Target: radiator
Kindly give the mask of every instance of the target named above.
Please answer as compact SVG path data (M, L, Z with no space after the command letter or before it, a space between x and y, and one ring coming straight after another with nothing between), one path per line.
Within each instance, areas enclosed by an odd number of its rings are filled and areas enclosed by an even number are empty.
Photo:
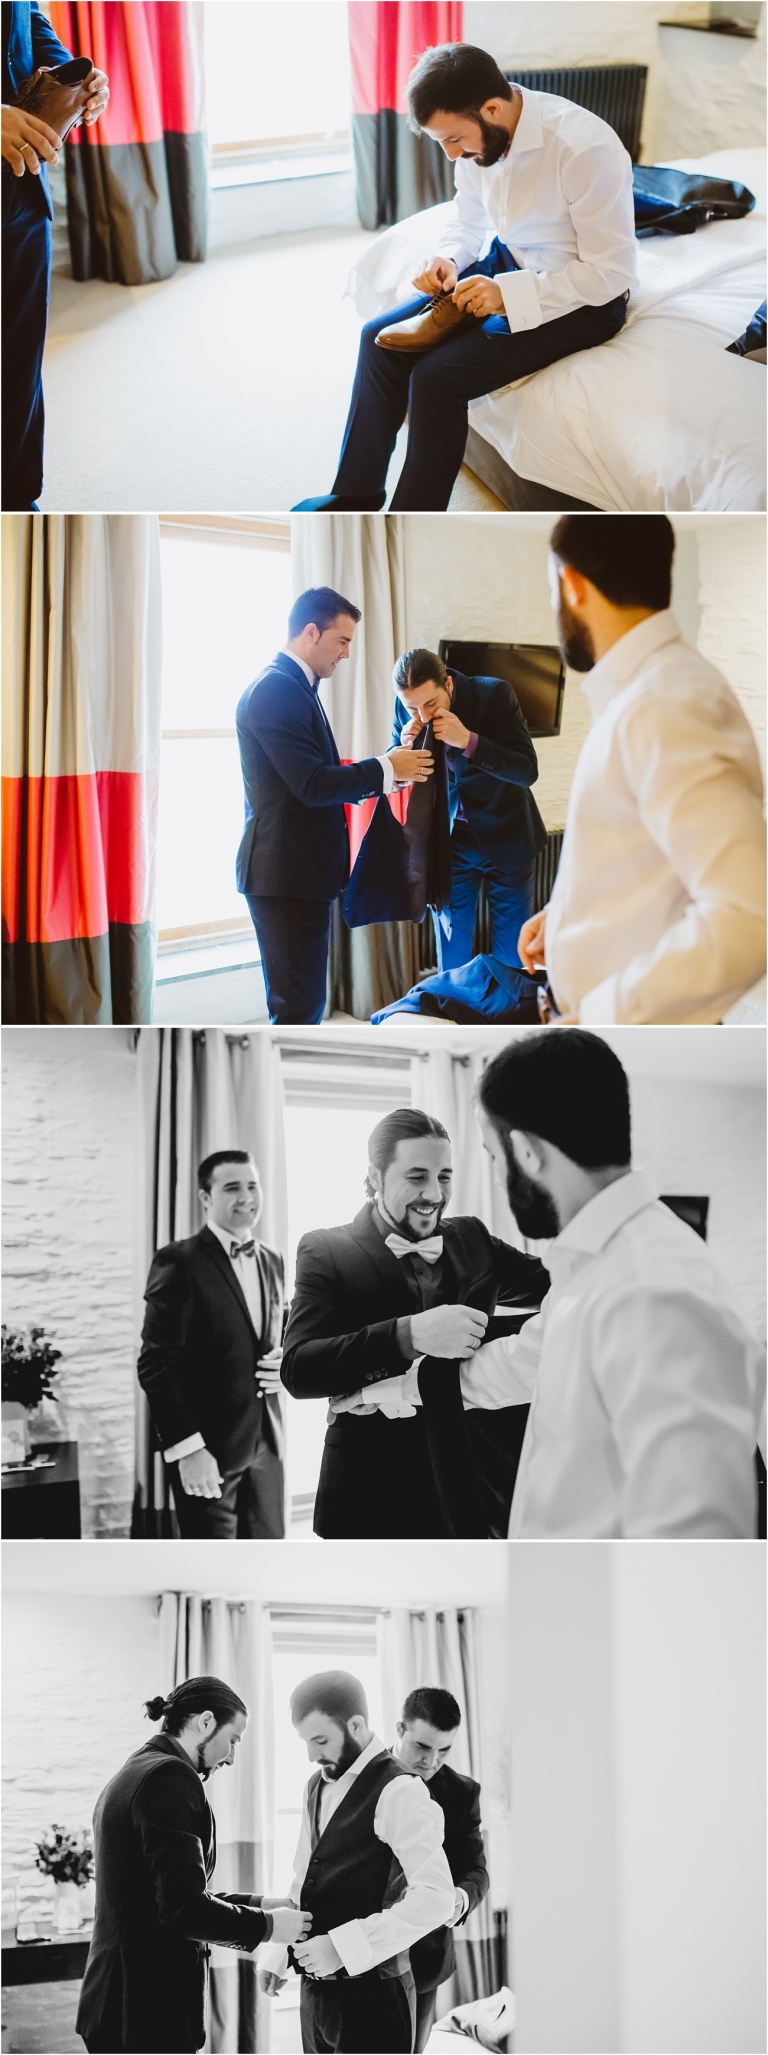
M590 67L505 73L509 82L565 98L593 112L614 129L635 163L639 156L642 120L648 72L646 65L618 64Z
M534 869L534 911L538 911L547 904L552 892L560 858L564 831L549 833L546 844L537 857ZM417 931L419 975L427 975L437 967L434 933L432 918L429 914ZM481 886L473 943L473 954L491 954L491 928L489 911L486 902L484 885Z

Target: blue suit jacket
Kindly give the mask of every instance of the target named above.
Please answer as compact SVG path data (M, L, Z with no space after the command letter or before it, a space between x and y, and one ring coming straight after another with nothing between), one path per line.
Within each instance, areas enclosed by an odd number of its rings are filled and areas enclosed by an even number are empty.
M538 777L538 760L522 712L510 683L490 677L468 677L453 670L453 710L465 726L479 736L474 756L467 760L459 749L448 747L449 804L452 829L461 803L474 842L484 857L510 879L522 880L530 874L536 856L547 840L546 829L529 790ZM399 697L396 701L391 746L397 746L411 714Z
M5 106L12 102L22 82L41 66L55 66L71 60L72 53L63 46L35 0L11 0L11 4L2 5L2 101ZM53 212L46 168L43 163L39 177L24 172L23 183L30 199L34 198L51 219ZM11 167L3 162L3 178L15 178Z
M335 900L349 878L349 843L344 806L382 793L383 769L376 757L342 767L336 744L316 693L298 664L281 652L241 697L235 714L245 795L245 827L237 858L237 890L259 896Z

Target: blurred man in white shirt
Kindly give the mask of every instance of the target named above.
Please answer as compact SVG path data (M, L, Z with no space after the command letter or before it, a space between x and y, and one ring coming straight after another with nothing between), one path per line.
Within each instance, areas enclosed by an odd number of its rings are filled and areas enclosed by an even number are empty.
M765 1352L749 1333L727 1284L715 1269L699 1236L657 1199L643 1170L632 1170L628 1082L618 1058L602 1038L575 1028L525 1034L489 1064L480 1081L478 1111L483 1138L522 1234L535 1240L552 1238L545 1256L552 1286L539 1312L516 1337L487 1343L461 1371L464 1402L490 1408L531 1401L512 1505L510 1538L751 1538L756 1532L755 1450L765 1386Z
M765 833L762 774L754 737L736 696L720 672L684 640L670 604L674 532L663 514L562 516L551 537L551 582L563 656L569 667L581 673L593 720L573 776L560 864L549 905L525 923L518 939L524 969L545 964L558 1013L585 1023L716 1023L765 970Z

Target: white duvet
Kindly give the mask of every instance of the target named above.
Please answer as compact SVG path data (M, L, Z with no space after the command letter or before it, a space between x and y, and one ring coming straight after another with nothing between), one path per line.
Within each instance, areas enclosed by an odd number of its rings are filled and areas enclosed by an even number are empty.
M605 510L761 510L765 507L766 369L729 354L726 345L742 332L765 294L766 226L764 150L723 151L698 161L680 160L678 168L742 180L756 194L756 209L742 220L710 223L688 238L645 238L638 243L638 280L623 333L598 349L579 353L470 405L470 423L520 476ZM434 245L435 223L449 213L452 202L414 216L378 237L350 277L348 291L363 320L384 312L407 297L413 273Z

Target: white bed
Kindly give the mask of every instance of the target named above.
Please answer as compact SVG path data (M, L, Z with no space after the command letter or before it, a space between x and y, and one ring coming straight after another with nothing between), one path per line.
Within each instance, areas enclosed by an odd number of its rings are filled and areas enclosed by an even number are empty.
M610 511L643 510L757 511L765 509L766 369L727 352L765 296L766 220L764 149L720 151L700 160L678 160L678 168L741 180L756 194L756 209L742 220L711 222L688 237L654 237L637 242L639 278L623 333L595 350L582 352L470 404L467 460L509 505L530 508L574 504ZM451 208L447 203L412 217L380 235L350 276L348 292L363 320L385 312L406 297L415 268L434 245L435 225Z

